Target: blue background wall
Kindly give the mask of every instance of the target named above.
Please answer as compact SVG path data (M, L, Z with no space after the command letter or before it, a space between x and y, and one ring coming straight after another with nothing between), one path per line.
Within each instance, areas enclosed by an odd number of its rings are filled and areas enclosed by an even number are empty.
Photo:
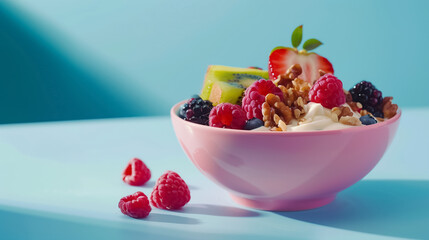
M275 1L173 1L105 0L101 1L79 0L67 1L45 0L11 0L0 2L0 123L62 120L94 118L160 115L166 115L173 104L200 91L207 65L218 64L242 67L259 66L266 68L269 51L279 45L290 45L290 34L297 25L304 24L304 39L315 37L325 43L315 51L332 61L337 75L347 88L363 79L372 81L386 95L392 95L401 107L420 107L429 106L427 95L429 87L428 75L429 1Z

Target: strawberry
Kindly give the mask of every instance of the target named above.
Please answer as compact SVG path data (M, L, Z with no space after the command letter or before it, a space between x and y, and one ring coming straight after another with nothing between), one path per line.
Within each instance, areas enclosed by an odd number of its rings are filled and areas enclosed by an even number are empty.
M302 25L295 29L292 35L292 44L294 48L286 47L277 47L273 49L269 57L268 70L270 79L272 80L276 79L278 75L285 74L288 68L295 64L301 65L303 71L299 78L303 79L311 84L320 77L319 69L324 72L333 74L334 70L331 63L325 58L313 52L307 52L314 49L321 45L322 43L316 39L310 39L305 42L303 46L303 50L298 51L297 47L300 45L302 38Z

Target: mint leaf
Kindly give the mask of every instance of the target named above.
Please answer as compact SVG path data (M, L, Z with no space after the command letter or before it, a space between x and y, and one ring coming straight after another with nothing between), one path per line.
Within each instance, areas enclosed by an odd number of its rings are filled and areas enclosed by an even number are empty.
M304 43L303 48L304 49L308 51L312 50L316 48L321 45L322 45L322 42L318 41L320 40L314 39L309 39Z
M302 26L304 25L301 25L299 26L293 31L292 36L291 38L293 47L296 48L299 46L302 40Z

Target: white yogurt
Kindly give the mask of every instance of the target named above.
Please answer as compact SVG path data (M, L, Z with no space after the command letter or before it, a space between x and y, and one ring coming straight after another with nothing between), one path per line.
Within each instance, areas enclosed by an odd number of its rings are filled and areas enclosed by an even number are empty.
M299 122L295 119L290 122L287 126L287 131L294 132L308 131L327 130L332 130L349 128L354 126L343 124L333 120L332 116L331 109L324 108L321 104L312 102L305 105L306 114L302 118L305 120ZM347 104L341 105L349 108L353 113L354 117L360 118L360 114L355 112L351 110L350 106ZM263 127L258 128L251 131L269 131L269 128Z

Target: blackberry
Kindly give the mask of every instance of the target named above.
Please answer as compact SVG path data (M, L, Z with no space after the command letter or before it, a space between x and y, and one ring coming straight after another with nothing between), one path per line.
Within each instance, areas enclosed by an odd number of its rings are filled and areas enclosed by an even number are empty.
M354 102L360 102L365 110L371 113L376 117L384 117L382 110L382 100L383 102L382 92L377 89L373 84L367 81L363 81L358 83L352 88L349 91L351 95Z
M213 107L212 102L208 101L210 100L206 100L200 99L202 98L197 95L196 94L180 107L178 116L183 119L194 123L205 125L209 125L209 116L210 112Z

